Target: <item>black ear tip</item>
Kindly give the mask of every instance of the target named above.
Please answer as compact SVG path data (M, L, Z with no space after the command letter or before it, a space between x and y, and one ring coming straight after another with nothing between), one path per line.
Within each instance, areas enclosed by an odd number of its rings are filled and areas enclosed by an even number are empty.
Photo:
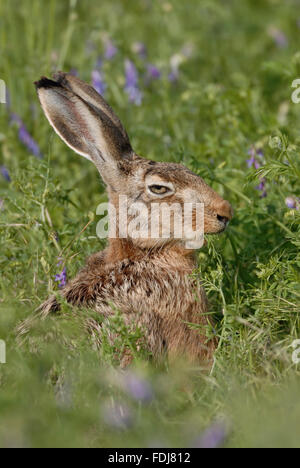
M34 83L36 87L36 89L44 88L48 89L47 88L59 87L61 85L55 81L51 80L46 77L42 76L41 79L35 82Z
M68 82L66 78L68 75L69 74L61 71L58 71L53 74L53 79L59 84L64 87L65 86L69 87L68 86Z

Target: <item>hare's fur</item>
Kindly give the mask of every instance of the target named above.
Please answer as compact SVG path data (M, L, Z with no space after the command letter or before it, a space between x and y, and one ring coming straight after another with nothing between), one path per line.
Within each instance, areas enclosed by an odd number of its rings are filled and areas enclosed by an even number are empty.
M160 240L156 239L110 238L107 249L91 256L82 270L60 293L72 305L91 308L106 318L119 309L129 328L138 327L142 329L149 352L156 358L166 353L172 360L179 356L185 356L192 361L206 363L211 362L215 346L215 340L206 340L205 328L210 322L205 291L199 282L191 276L196 266L192 250L187 249L183 241L173 238ZM180 165L150 161L136 155L132 149L127 134L119 120L104 100L88 85L71 75L58 73L54 81L43 78L36 84L41 104L50 123L65 142L76 151L94 162L107 186L110 202L117 208L119 194L127 195L129 202L141 201L147 205L154 201L168 203L200 202L204 204L204 233L217 233L223 231L232 215L231 207L199 177ZM151 194L147 188L150 183L166 185L173 188L167 196L159 197ZM44 315L59 309L59 302L53 296L42 305ZM130 361L130 356L124 358L126 363Z

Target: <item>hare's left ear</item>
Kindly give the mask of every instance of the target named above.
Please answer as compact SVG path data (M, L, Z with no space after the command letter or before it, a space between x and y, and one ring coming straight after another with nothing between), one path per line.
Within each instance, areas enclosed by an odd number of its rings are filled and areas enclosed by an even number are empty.
M127 134L120 121L106 102L92 87L69 74L59 73L51 80L42 77L36 84L39 98L44 112L50 123L58 134L65 142L69 146L79 154L94 162L105 181L109 184L110 175L118 166L119 161L125 159L131 159L134 154Z

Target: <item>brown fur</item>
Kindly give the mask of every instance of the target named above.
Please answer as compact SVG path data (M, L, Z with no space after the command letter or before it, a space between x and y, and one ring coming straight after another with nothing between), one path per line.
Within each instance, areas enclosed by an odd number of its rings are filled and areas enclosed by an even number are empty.
M196 266L193 253L185 247L185 239L175 239L172 235L170 239L117 239L110 238L107 249L91 256L82 270L62 291L62 295L71 305L92 308L106 318L114 313L112 306L120 310L129 328L138 326L144 331L147 348L156 359L166 353L172 360L184 355L193 362L211 363L216 340L207 341L204 328L209 324L207 299L201 284L193 279L191 275ZM232 208L199 177L181 165L149 161L136 155L131 148L127 134L119 120L104 100L91 87L70 75L59 73L54 82L44 78L36 84L42 106L50 123L69 146L93 161L107 185L110 201L117 209L120 194L126 195L130 203L141 201L149 207L151 203L182 204L186 202L204 203L204 229L206 233L217 233L223 231L232 215ZM156 184L169 184L172 188L171 193L161 197L153 195L149 189L152 180ZM43 306L43 315L59 309L56 299L52 296ZM188 323L199 325L198 329L192 329ZM127 354L124 358L126 365L131 359Z

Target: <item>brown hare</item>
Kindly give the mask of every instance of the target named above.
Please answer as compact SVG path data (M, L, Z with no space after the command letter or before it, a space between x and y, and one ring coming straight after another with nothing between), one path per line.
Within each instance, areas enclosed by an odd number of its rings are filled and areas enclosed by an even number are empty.
M173 230L168 238L156 237L111 236L106 249L91 256L76 277L65 286L61 293L67 302L74 305L93 309L108 318L116 309L121 312L128 327L138 327L143 331L147 348L155 360L165 354L172 359L180 356L204 365L211 362L215 346L215 340L207 340L204 329L209 323L207 299L202 286L190 276L195 266L194 252L189 244L194 234L187 233L181 238L175 238ZM148 207L152 204L168 206L175 204L183 206L185 202L193 205L200 204L204 207L204 233L218 233L223 232L232 216L232 206L223 199L198 176L179 164L151 161L138 156L132 149L128 136L121 122L107 103L93 88L72 75L58 72L52 80L43 77L35 84L41 104L47 118L55 130L68 146L94 163L107 187L110 202L118 212L120 196L126 196L129 205L138 201ZM59 309L59 302L54 296L42 305L44 315ZM123 366L131 361L130 353L124 354ZM195 224L195 211L193 207L191 223ZM120 218L117 214L116 224L122 229ZM141 225L148 220L141 218ZM199 325L193 328L190 324Z

